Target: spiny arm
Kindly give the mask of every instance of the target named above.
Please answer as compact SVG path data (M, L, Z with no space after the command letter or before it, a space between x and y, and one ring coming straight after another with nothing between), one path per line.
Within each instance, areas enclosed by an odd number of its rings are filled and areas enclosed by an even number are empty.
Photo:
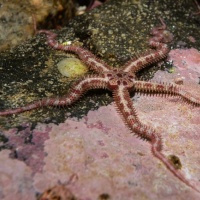
M68 94L63 97L51 98L45 98L40 100L26 105L18 108L10 109L4 111L0 111L0 116L4 116L14 114L19 113L37 108L43 107L46 106L59 106L66 105L64 106L70 105L80 98L82 94L89 90L89 89L102 88L106 88L107 86L107 80L102 76L103 77L98 77L94 75L95 76L91 76L75 84L71 89Z
M153 95L154 94L167 94L181 97L184 101L188 101L187 102L197 106L200 106L200 97L194 96L188 91L187 92L184 88L184 86L180 86L175 84L168 84L164 83L162 84L150 82L139 81L135 81L134 88L136 92L143 92L148 94L148 93Z
M118 89L114 90L114 98L117 110L119 111L119 114L122 114L123 119L128 127L139 137L150 142L157 138L157 148L160 152L162 148L162 144L160 135L156 133L155 132L153 129L143 124L142 123L137 116L137 113L133 105L133 103L131 100L129 93L126 88L120 87Z
M157 43L151 43L155 46L159 47L159 50L155 51L151 51L151 52L145 55L141 56L140 55L138 59L132 59L126 63L123 67L124 71L126 72L130 72L135 73L139 71L145 67L149 65L157 62L161 60L166 57L169 52L169 50L166 44L160 44L156 42Z
M166 30L166 26L162 19L160 19L162 26L157 27L152 29L151 31L151 35L153 35L153 37L149 39L149 45L157 50L153 50L148 53L144 55L142 55L137 59L133 59L127 62L123 67L123 68L125 72L130 72L135 73L137 72L146 66L161 60L166 57L169 52L169 49L166 43L171 42L173 37L171 33L170 32Z
M41 30L37 32L40 33L45 33L47 36L47 41L50 46L55 49L65 51L72 52L78 55L81 60L92 70L98 73L106 72L110 70L112 68L108 65L103 61L99 59L93 54L89 51L83 48L78 46L68 45L63 45L58 43L55 39L57 35L54 33L50 31L45 30Z
M199 192L199 191L196 186L192 183L178 170L175 167L167 158L162 152L161 154L162 146L162 140L160 134L158 133L153 129L144 124L138 119L137 114L132 104L129 94L127 90L121 87L121 88L116 89L114 92L114 97L116 104L117 109L122 115L123 119L128 126L139 138L147 140L151 145L151 150L153 155L156 157L181 181L190 187Z

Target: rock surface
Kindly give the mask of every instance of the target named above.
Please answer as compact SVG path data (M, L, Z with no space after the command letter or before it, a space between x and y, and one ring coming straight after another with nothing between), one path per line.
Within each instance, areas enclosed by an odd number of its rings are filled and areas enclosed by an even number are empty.
M0 136L1 142L0 163L0 199L6 200L18 199L22 200L31 199L36 199L36 194L42 193L48 189L60 184L65 184L67 189L79 200L107 199L121 200L160 199L166 200L199 199L200 194L188 187L171 174L151 153L149 144L135 137L125 125L116 111L113 104L102 105L101 101L105 101L105 96L92 96L96 91L90 93L71 109L41 109L10 117L0 117ZM81 32L80 42L89 47L98 55L103 57L109 64L120 65L126 61L134 50L147 48L141 37L135 37L141 34L147 41L149 29L143 30L146 25L154 27L155 22L150 22L147 18L154 9L155 18L157 13L163 13L168 26L173 33L175 37L167 62L165 61L162 67L164 71L147 70L139 74L141 79L152 77L152 81L173 82L178 77L184 77L184 84L191 91L199 95L199 51L195 49L199 46L199 40L195 22L196 18L188 17L187 12L193 11L193 7L189 7L185 10L179 10L181 2L175 3L171 2L170 6L177 6L178 13L183 15L171 18L176 12L162 5L163 11L155 1L148 9L141 3L132 3L128 1L119 7L119 1L111 1L90 13L88 18L84 16L76 18L74 22L74 28L70 23L67 33L67 28L60 31L60 40L65 41L71 37L76 41ZM68 80L64 78L54 69L56 61L64 58L66 54L45 48L45 40L38 36L31 41L17 48L14 53L1 55L2 63L0 70L2 92L0 102L0 107L9 107L13 104L24 103L40 97L55 94L63 94ZM164 143L163 154L176 156L180 161L180 170L187 175L188 179L199 185L200 174L199 141L200 137L199 116L200 108L190 106L176 98L150 97L135 95L132 100L142 122L151 126L161 133ZM114 39L105 35L107 22L104 13L112 13L111 19L117 16L121 16L119 36ZM128 13L130 8L139 8L130 14L129 22L123 23L124 12ZM192 42L186 37L182 37L187 31L187 25L191 28L186 35L194 37L196 41ZM83 30L77 30L75 35L72 30L82 23L86 23ZM84 105L83 101L87 103L86 114L77 111ZM94 29L98 20L102 29L97 30L99 39ZM113 23L107 30L115 30L117 25ZM89 27L93 32L89 37L86 33ZM64 113L61 121L57 119L60 112ZM73 174L78 178L73 181L69 181ZM129 46L129 39L132 34L134 39ZM112 42L102 43L104 37ZM134 15L139 21L132 22ZM61 85L51 84L51 80L54 84L57 80ZM123 40L122 29L124 30L125 37ZM126 53L120 55L123 48ZM24 57L18 53L23 51ZM31 79L33 84L28 85ZM132 29L133 24L137 25ZM17 64L13 64L15 59ZM180 26L176 26L178 22Z
M65 14L65 20L70 18L73 13L74 5L72 0L65 0L61 1L61 0L56 1L50 0L8 0L10 1L5 0L1 0L0 5L0 51L12 48L20 44L24 41L31 38L35 34L34 25L34 21L38 24L42 22L46 19L50 21L49 19L54 17L60 13L65 9L69 12ZM65 8L69 7L68 9ZM59 22L56 23L59 24Z

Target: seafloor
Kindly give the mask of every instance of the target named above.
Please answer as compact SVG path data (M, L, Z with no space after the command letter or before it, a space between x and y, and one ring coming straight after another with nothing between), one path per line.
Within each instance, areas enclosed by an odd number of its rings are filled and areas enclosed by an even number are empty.
M200 194L183 183L178 179L158 160L151 153L149 143L134 136L124 124L112 102L112 94L105 90L95 91L88 93L74 105L67 108L43 108L7 117L0 117L0 200L33 200L39 194L54 186L63 186L67 197L62 199L93 200L173 200L200 199ZM171 50L166 60L141 71L138 75L140 80L147 80L172 83L176 79L181 77L185 88L196 96L200 95L200 37L200 16L196 5L192 0L184 1L130 1L111 0L90 12L75 18L59 31L56 30L60 42L72 41L80 44L88 49L111 65L118 67L134 56L138 56L149 48L147 44L150 29L159 23L159 16L167 23L167 29L172 33L174 38L170 46ZM33 39L25 42L19 46L0 54L0 110L15 107L48 96L64 95L78 77L62 77L57 68L57 63L61 60L71 56L62 52L53 50L47 46L45 36L36 35ZM133 95L133 103L142 122L156 129L162 136L164 149L163 154L176 159L178 167L186 176L193 183L200 189L200 148L199 144L200 136L200 108L188 104L176 97L169 97ZM64 191L56 189L64 196Z

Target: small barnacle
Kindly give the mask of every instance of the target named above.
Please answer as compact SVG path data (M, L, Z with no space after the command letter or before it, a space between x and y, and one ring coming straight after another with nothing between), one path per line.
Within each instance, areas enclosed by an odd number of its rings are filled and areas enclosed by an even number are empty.
M62 75L67 77L72 78L83 75L88 71L87 66L82 62L78 59L76 58L66 58L57 63L57 66L59 71Z
M37 200L75 200L77 199L73 194L65 185L61 184L62 185L57 185L53 187L48 189L40 195L38 196Z
M184 79L184 77L178 77L174 79L174 82L178 85L183 85Z
M179 157L178 157L175 155L169 155L168 157L170 161L176 169L181 169L182 167L181 161L180 161Z
M110 199L110 195L106 193L102 193L104 194L99 195L98 200L109 200Z

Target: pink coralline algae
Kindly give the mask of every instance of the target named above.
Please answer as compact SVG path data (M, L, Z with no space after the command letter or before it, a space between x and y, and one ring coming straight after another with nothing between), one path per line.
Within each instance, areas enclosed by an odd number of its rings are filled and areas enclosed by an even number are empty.
M196 200L200 199L200 194L196 192L181 182L170 172L166 168L163 164L152 155L149 144L135 137L125 125L115 109L114 104L110 105L101 107L95 111L91 111L83 118L79 120L68 118L65 122L58 125L52 124L38 124L36 129L32 130L32 134L40 134L42 142L37 139L33 142L38 144L42 150L40 170L35 170L31 163L27 163L22 160L11 159L9 156L10 150L4 150L0 152L0 158L1 162L0 169L1 176L0 181L0 199L7 200L12 200L12 197L7 194L15 194L17 200L34 199L36 192L42 193L48 189L60 184L65 184L69 191L79 200L87 200L100 199L105 196L111 199L119 200L123 199L130 200L134 199L171 200L191 199ZM200 108L193 107L173 97L154 97L139 96L135 95L133 99L135 107L142 122L156 129L162 136L164 143L164 147L163 154L176 157L180 160L180 169L186 176L190 180L196 183L197 187L200 188L200 159L199 155L200 149L199 143L200 137L200 128L199 124L200 120ZM199 93L198 81L199 69L194 67L194 63L198 62L198 52L195 50L172 50L170 53L170 58L175 66L175 72L170 74L163 71L158 71L155 75L152 81L156 81L173 82L175 78L185 76L184 83L193 92ZM191 57L183 57L184 63L190 63L185 70L181 62L177 60L181 55L176 53L189 51L194 59L192 64ZM78 178L71 183L67 181L75 174ZM6 136L10 138L15 133L10 131ZM13 167L10 171L6 167ZM28 193L30 197L27 198Z
M78 174L78 180L72 185L68 185L75 195L81 199L97 199L102 194L108 194L114 199L133 199L131 198L139 199L144 196L149 199L175 199L178 197L184 197L198 199L199 195L181 183L156 159L151 154L149 144L135 137L123 124L123 122L115 110L113 105L99 108L98 111L90 111L87 116L87 120L83 119L79 121L69 120L64 123L53 127L50 133L50 139L45 142L45 151L49 153L45 159L45 165L43 169L43 173L37 173L35 177L35 187L40 191L57 184L58 180L62 182L69 179L70 174ZM189 178L199 180L197 175L200 170L198 163L200 163L198 152L200 149L198 143L199 133L198 121L200 119L198 114L199 110L191 110L185 105L177 105L172 101L163 99L159 97L155 99L143 97L136 102L139 115L144 122L154 127L162 133L164 141L164 149L166 154L178 156L181 160L182 168ZM98 126L101 122L102 126Z
M102 194L106 194L115 199L140 199L144 196L144 199L199 199L200 195L186 186L178 180L156 159L151 154L149 144L135 137L130 132L121 119L112 104L98 109L97 111L90 111L87 116L80 120L69 119L57 126L54 126L49 134L50 139L45 142L45 150L49 154L44 158L45 165L42 173L37 173L34 178L34 185L37 191L41 192L48 188L58 184L58 180L63 183L73 174L77 174L78 180L67 187L80 199L98 199ZM135 106L138 111L138 115L143 122L153 127L161 133L164 141L164 153L172 157L177 157L180 161L181 170L185 173L188 179L193 180L198 185L200 166L200 159L198 155L200 148L198 144L200 130L199 123L200 119L199 112L200 108L195 108L180 101L179 98L145 97L134 96ZM171 74L161 71L159 71L155 74L154 81L174 82L175 78L184 75L177 65L175 73ZM197 82L189 77L183 81L190 91L198 93ZM193 69L188 68L190 74Z
M3 200L30 200L34 200L35 194L35 190L33 186L32 179L32 171L26 164L21 161L9 158L10 151L8 150L4 150L0 152L0 199Z
M38 126L33 130L31 130L31 127L27 124L23 124L22 126L22 130L18 131L16 127L7 131L4 131L4 136L8 137L8 142L5 144L11 151L9 156L12 158L16 158L26 163L33 171L33 173L37 172L42 170L43 162L44 156L45 158L45 153L43 150L44 147L43 144L46 139L48 139L48 132L49 132L51 128L45 125Z
M186 80L194 80L195 82L199 82L200 66L200 52L196 49L192 48L190 49L179 49L171 50L169 54L169 60L173 60L173 64L177 67Z

